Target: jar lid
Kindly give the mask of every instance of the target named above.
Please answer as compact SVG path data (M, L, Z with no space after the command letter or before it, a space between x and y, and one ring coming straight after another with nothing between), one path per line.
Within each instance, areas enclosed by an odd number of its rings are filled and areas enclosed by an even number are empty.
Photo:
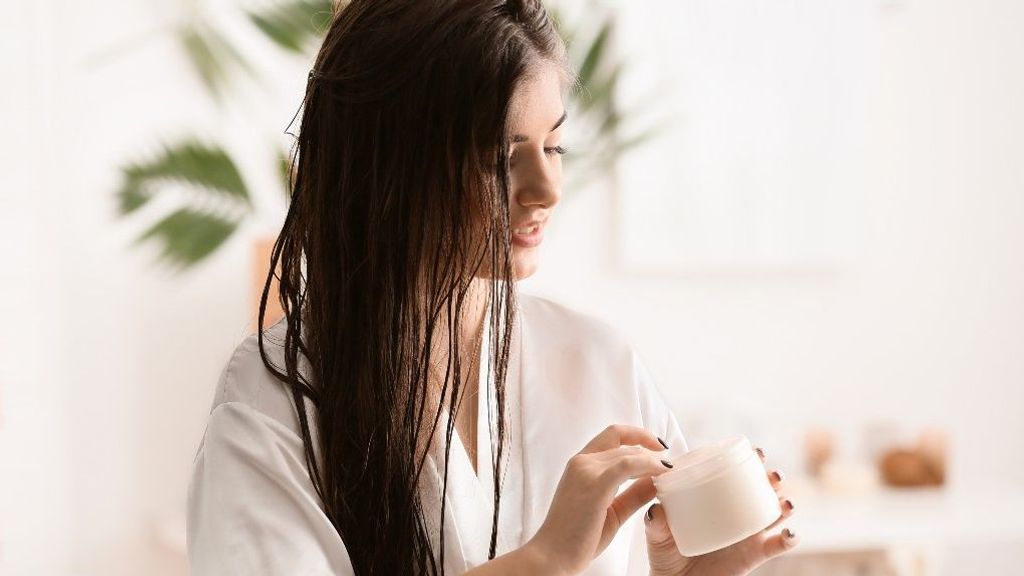
M693 486L717 476L720 472L749 458L754 452L750 441L743 435L737 434L714 443L691 450L678 457L673 459L673 470L653 477L654 484L660 490L673 490Z

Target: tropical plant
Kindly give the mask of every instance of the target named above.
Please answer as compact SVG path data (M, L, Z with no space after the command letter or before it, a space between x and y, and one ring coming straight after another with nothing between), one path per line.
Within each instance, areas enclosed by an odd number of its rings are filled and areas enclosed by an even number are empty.
M246 181L229 151L221 144L188 136L161 144L157 153L125 163L121 168L121 185L118 191L119 216L126 217L171 188L182 187L190 191L178 206L161 216L137 238L137 242L155 242L161 245L160 259L176 271L190 268L211 255L233 235L242 222L256 213ZM608 48L615 22L610 12L591 14L567 27L558 9L550 10L568 46L570 58L579 74L579 89L571 92L570 108L574 125L587 147L571 147L566 156L567 190L577 190L593 179L605 175L622 153L651 137L655 130L634 130L626 121L631 115L616 105L615 91L625 65ZM250 58L204 15L195 0L186 0L190 18L172 30L197 77L216 105L224 106L236 71L256 78L261 74ZM282 0L261 8L244 10L245 19L271 43L287 53L309 57L326 31L335 8L331 0ZM287 199L289 155L276 144L268 143L276 150L281 185Z

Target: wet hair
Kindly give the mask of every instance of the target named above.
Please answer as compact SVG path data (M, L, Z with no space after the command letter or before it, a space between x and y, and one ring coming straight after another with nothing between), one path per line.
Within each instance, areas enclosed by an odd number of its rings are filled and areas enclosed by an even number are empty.
M486 297L492 306L490 358L498 407L493 470L497 479L505 443L505 383L516 301L509 215L510 103L517 88L545 62L566 69L564 45L539 0L354 0L337 9L309 76L292 163L291 202L275 246L260 308L259 343L265 366L288 386L296 406L310 479L359 576L444 573L444 521L440 520L440 542L432 542L418 488L428 449L423 439L444 433L445 466L440 504L443 518L449 453L464 373L457 343L471 282L483 268L490 271ZM287 326L283 369L270 361L264 346L264 315L275 276ZM442 326L448 330L448 368L439 398L427 388L432 343ZM495 556L501 491L496 481L489 558ZM438 429L445 406L451 415L445 430ZM308 416L305 402L316 408Z

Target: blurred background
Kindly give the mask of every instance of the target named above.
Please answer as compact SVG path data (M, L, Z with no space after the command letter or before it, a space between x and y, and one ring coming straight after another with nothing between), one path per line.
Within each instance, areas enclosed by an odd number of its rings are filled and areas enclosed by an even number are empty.
M520 287L608 320L626 333L653 373L693 447L736 431L749 435L785 473L798 510L791 524L804 540L798 551L765 566L760 574L943 575L1020 574L1024 565L1024 39L1024 4L1013 0L550 0L586 89L572 96L563 202L549 229L539 272ZM330 16L331 3L306 0L41 0L5 3L0 33L0 97L5 133L0 152L0 232L3 248L0 348L0 575L184 575L184 507L189 473L221 369L237 343L254 329L256 284L288 203L283 165L312 57Z

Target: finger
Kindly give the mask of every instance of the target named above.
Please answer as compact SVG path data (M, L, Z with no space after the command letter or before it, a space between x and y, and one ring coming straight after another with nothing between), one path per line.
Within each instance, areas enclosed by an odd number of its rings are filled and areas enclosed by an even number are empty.
M782 510L782 514L771 524L765 528L762 532L768 532L773 530L784 521L792 515L795 509L795 506L789 498L780 497L780 507Z
M625 490L614 499L610 507L620 526L635 512L654 498L656 491L651 477L645 477L636 480Z
M615 498L609 507L601 539L601 549L610 542L620 528L628 519L634 513L654 498L656 491L651 477L645 477L637 480Z
M641 446L630 445L626 445L591 454L588 456L598 462L605 462L607 463L615 461L623 457L635 455L645 455L650 457L660 459L664 457L660 454Z
M653 545L658 547L668 544L674 545L674 541L667 522L667 518L662 505L655 503L650 506L645 513L645 527L646 539L649 547Z
M644 522L650 570L652 574L669 574L682 573L682 566L685 560L679 552L669 528L666 515L663 508L660 504L652 504L645 513Z
M604 470L599 474L608 487L618 486L627 480L659 475L672 468L672 464L667 460L660 460L656 457L648 454L628 454L604 462Z
M774 489L778 492L781 488L781 483L785 480L785 476L780 469L776 469L768 473L769 481Z
M792 549L799 544L799 538L793 531L788 528L784 528L781 533L771 536L765 540L762 549L765 561Z
M639 445L654 450L663 450L664 446L653 433L643 428L626 425L617 424L609 426L589 442L580 453L587 453L603 451L623 445Z
M760 447L756 447L755 450L762 462L762 463L766 462L766 460L765 451Z

